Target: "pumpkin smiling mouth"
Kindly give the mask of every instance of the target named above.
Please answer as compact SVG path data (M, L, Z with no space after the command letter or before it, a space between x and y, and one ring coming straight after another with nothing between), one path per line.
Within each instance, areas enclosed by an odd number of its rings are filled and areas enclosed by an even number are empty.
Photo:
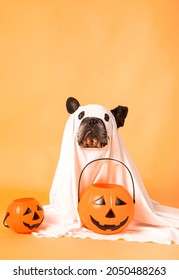
M113 231L118 229L127 223L129 216L118 225L109 225L107 224L103 225L99 225L101 224L97 221L90 215L91 220L93 224L97 226L98 228L105 231L109 229Z
M27 223L23 222L24 226L25 226L31 230L38 227L39 226L41 226L39 225L43 222L42 221L39 223L35 223L37 224L30 225Z

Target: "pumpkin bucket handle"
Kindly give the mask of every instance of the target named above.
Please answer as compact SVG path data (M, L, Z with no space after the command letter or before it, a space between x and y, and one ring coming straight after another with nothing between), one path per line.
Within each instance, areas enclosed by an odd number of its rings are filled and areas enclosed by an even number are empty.
M3 224L4 226L9 228L10 227L6 224L5 224L7 217L11 214L7 212L5 217L3 221Z
M89 165L94 162L104 160L114 161L119 163L123 165L128 171L130 175L132 183L133 191L133 202L135 205L135 189L133 177L131 172L129 168L121 161L116 159L110 158L101 158L93 160L86 164L84 168L83 168L79 177L78 188L78 203L80 200L80 188L81 178L84 171L87 167Z

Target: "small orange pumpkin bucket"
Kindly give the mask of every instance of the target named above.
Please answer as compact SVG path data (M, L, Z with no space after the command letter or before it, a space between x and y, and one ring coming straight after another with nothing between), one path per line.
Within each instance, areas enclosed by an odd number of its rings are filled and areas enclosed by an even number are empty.
M35 230L42 222L44 218L44 211L42 205L34 198L30 198L26 197L28 198L23 198L17 199L11 202L7 209L5 218L4 219L3 223L5 227L8 227L18 233L29 233Z
M79 215L83 225L94 232L101 234L106 234L106 235L119 233L127 227L131 222L133 218L134 214L135 206L134 208L135 200L135 191L133 178L131 173L128 167L122 162L118 160L109 158L101 158L92 161L85 166L82 171L80 175L79 183L78 188L78 194L79 200L78 207ZM122 164L124 166L125 166L129 173L132 181L133 189L133 199L125 187L115 184L109 184L103 183L97 184L93 184L85 189L80 198L80 185L81 177L84 171L88 165L94 162L100 160L112 160Z

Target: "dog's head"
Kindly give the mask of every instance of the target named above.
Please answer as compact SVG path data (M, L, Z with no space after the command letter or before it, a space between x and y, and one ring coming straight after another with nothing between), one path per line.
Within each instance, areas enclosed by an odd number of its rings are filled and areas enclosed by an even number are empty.
M82 110L78 115L78 119L82 121L81 122L77 133L77 140L78 144L82 147L89 148L101 148L107 145L108 143L108 137L105 122L109 122L109 116L106 112L104 115L104 119L99 118L94 116L89 117L85 117L85 111ZM123 126L128 112L128 108L124 106L119 106L111 110L111 112L113 115L116 121L117 127L118 128ZM71 97L69 97L66 102L66 106L68 113L72 114L80 107L80 103L75 98Z

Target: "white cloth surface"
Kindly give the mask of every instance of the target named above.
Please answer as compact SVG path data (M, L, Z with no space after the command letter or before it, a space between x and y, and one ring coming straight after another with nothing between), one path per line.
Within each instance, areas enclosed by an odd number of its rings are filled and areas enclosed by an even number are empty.
M114 240L123 239L128 241L149 242L154 242L162 244L170 244L174 242L179 245L179 209L174 208L161 205L150 198L138 172L127 151L116 125L115 119L111 112L103 106L91 104L93 105L80 106L69 118L66 124L62 141L61 152L50 192L50 204L44 206L45 214L45 218L43 224L33 234L38 237L58 237L67 236L108 240ZM90 161L100 158L112 158L122 161L130 170L133 177L135 188L135 211L134 218L130 225L120 233L109 235L104 235L95 233L83 227L81 223L78 211L78 187L79 177L82 170ZM125 186L129 193L133 196L132 184L130 175L125 167L112 161L99 161L91 164L86 168L81 179L80 185L82 190L94 183L113 183ZM83 148L79 146L76 139L79 126L82 121L78 119L78 115L81 111L85 111L85 117L96 117L103 119L106 112L110 117L109 121L105 123L109 139L108 145L103 148Z

